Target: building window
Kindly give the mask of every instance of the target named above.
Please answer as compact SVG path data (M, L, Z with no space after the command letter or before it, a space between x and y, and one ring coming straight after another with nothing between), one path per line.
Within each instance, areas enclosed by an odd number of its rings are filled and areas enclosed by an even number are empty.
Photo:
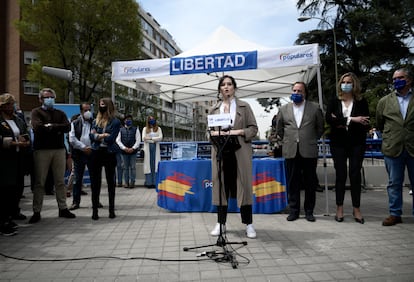
M154 30L152 26L145 20L142 18L141 17L141 22L142 28L148 35L150 38L154 38Z
M39 83L35 82L27 81L29 80L25 80L23 81L24 93L26 95L34 95L38 96L40 90L39 87Z
M151 50L151 43L147 38L143 38L143 44L144 48L148 49L146 50Z
M29 65L35 62L37 62L37 56L36 52L29 51L25 51L24 54L24 63L25 65Z

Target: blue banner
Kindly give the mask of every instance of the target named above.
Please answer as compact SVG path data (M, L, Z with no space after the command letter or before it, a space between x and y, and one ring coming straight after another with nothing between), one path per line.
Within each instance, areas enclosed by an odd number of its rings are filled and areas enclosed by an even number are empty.
M201 212L205 211L212 212L216 212L216 208L212 203L211 160L183 160L181 161L160 161L158 169L157 180L158 206L176 212ZM267 159L253 160L253 165L252 169L253 177L252 181L253 197L253 213L275 213L284 210L287 206L287 192L284 159L273 159ZM230 199L228 205L228 212L239 212L236 199Z
M179 58L180 57L171 58L170 63L170 75L190 74L197 73L208 73L230 71L253 69L257 69L257 51L252 51L248 52L226 53L208 55L204 55Z

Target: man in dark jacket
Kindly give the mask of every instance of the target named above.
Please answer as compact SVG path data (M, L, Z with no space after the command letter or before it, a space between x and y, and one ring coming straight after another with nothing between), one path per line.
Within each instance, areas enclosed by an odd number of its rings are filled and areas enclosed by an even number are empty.
M40 213L42 208L44 192L44 186L49 168L52 169L53 174L56 198L59 210L59 217L70 218L75 218L75 215L68 210L66 202L66 193L65 189L64 176L66 168L66 151L64 142L65 134L69 132L70 128L70 123L66 115L63 111L54 108L54 104L56 96L55 91L50 88L43 88L39 94L39 100L43 105L32 110L32 124L34 135L34 142L33 146L34 150L35 176L35 184L33 194L33 215L28 223L37 223L41 218Z

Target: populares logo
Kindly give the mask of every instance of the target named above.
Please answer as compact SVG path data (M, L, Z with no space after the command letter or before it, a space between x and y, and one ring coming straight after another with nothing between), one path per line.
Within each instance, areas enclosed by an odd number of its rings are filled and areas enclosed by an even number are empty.
M158 186L159 193L157 194L160 196L164 196L182 202L184 201L185 194L193 194L195 193L190 191L194 182L194 178L191 177L179 172L174 171L173 175L167 176L165 180L162 181Z
M279 57L281 61L291 61L296 59L311 58L313 57L313 53L311 52L304 52L300 53L281 53Z
M280 198L284 197L284 193L286 193L286 187L279 182L272 176L270 172L264 171L266 172L258 173L256 174L253 180L253 192L256 196L256 202L266 202L271 200Z
M204 179L202 182L202 185L203 189L211 189L212 187L212 181L208 179Z
M149 67L134 67L128 66L130 67L125 67L123 68L123 72L127 74L133 74L146 72L150 72L151 70L151 68Z

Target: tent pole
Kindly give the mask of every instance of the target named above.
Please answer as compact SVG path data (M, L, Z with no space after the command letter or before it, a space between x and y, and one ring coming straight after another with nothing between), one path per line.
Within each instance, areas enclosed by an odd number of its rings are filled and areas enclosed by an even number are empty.
M172 99L173 115L173 119L172 136L172 140L174 143L175 139L175 91L172 91Z
M325 136L323 133L322 138L322 146L323 158L324 176L325 196L326 205L325 203L326 208L325 212L325 216L329 216L329 202L328 195L327 174L327 170L326 149ZM317 70L317 76L318 90L319 104L322 111L324 111L323 107L322 88L321 80L320 65L318 65Z

